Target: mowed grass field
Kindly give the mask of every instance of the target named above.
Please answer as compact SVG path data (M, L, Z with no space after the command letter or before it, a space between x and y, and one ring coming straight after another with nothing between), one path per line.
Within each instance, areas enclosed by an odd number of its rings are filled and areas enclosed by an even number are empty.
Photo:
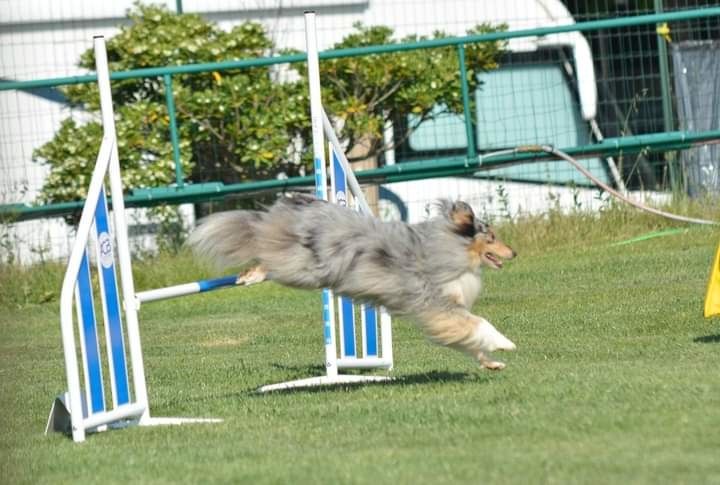
M659 227L653 218L623 216L615 221L534 221L502 228L500 233L520 254L502 270L484 272L485 290L473 311L486 317L517 344L518 352L500 356L509 366L502 372L483 371L464 355L429 344L408 320L394 321L395 381L385 384L259 395L254 392L260 385L322 374L323 355L319 292L291 290L269 283L246 289L232 289L146 305L141 312L141 327L152 415L158 416L200 416L225 418L222 424L126 429L90 435L85 443L75 445L67 436L42 434L53 397L66 389L59 331L57 293L63 267L54 265L26 270L5 267L1 273L0 342L0 483L36 483L351 483L646 484L720 483L720 319L704 320L702 308L711 262L720 237L717 229L692 228L682 233L622 246L609 244ZM136 265L138 290L211 275L183 256L165 256Z

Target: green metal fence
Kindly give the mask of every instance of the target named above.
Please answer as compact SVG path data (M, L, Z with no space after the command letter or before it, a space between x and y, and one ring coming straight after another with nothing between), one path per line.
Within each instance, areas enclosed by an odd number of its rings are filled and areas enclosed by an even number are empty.
M639 15L617 18L588 20L570 25L437 39L408 43L336 50L321 52L320 59L330 59L387 54L405 51L446 47L456 47L459 62L463 107L463 121L466 133L466 146L463 155L435 156L433 160L402 163L359 172L358 179L378 183L454 175L470 175L483 170L516 164L522 161L540 159L538 155L518 154L484 159L473 134L474 113L465 75L465 46L469 44L532 37L541 37L560 33L579 32L594 34L614 31L629 27L640 28L644 26L654 30L659 25L720 17L720 7L707 8ZM175 163L175 182L173 186L136 190L127 197L126 204L131 207L150 206L162 203L196 202L221 197L229 194L250 193L304 186L312 183L312 177L295 177L283 180L269 180L227 185L220 183L188 184L180 163L180 148L172 86L173 76L263 67L304 62L306 57L303 53L246 60L151 68L111 73L111 79L116 81L143 78L161 78L165 86L170 135ZM673 115L664 111L665 126L653 133L634 136L622 132L599 143L589 143L579 146L563 146L567 152L578 157L594 157L652 151L665 151L686 148L693 145L719 141L720 131L688 133L674 131ZM78 209L83 202L74 202L33 207L22 204L8 204L0 206L0 217L21 220L69 214ZM0 90L25 90L96 82L96 76L89 75L27 81L0 81ZM663 110L668 110L669 92L663 92ZM607 133L613 133L613 128L607 127ZM665 85L669 82L666 78L661 84Z

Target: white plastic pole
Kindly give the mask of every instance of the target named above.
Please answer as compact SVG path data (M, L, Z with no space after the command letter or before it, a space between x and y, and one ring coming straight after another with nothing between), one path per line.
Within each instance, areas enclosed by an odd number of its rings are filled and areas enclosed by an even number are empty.
M94 47L104 133L104 138L113 140L108 175L110 182L117 247L118 262L120 269L123 303L126 324L128 344L132 369L135 396L134 401L145 409L140 421L149 418L149 409L139 329L131 260L125 215L123 191L116 140L115 126L106 50L104 37L97 35L94 39Z
M338 368L367 369L392 369L393 362L384 357L346 357L338 359Z
M142 303L149 302L183 296L199 293L201 292L200 286L197 282L193 282L174 286L150 290L137 293L136 296L138 303Z
M390 363L389 369L393 369L392 329L391 317L387 310L383 307L378 307L380 319L380 329L381 347L382 359Z
M315 12L305 12L306 47L308 59L308 75L310 99L313 151L316 189L316 196L327 201L327 182L325 148L324 143L319 68L319 60L316 35ZM324 289L322 293L322 308L324 329L325 361L327 377L334 378L338 375L335 335L333 295L330 290Z
M113 423L119 420L126 419L136 418L145 413L147 413L147 408L139 403L133 403L120 406L112 410L92 415L85 419L85 424L86 428L91 428L107 424Z

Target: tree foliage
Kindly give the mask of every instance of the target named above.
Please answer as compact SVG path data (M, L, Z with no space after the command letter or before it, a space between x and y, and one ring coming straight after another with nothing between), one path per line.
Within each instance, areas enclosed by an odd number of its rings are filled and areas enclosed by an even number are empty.
M188 182L218 181L234 182L300 173L309 163L309 106L305 65L285 66L281 77L278 69L257 68L175 75L172 79L180 143L181 163ZM413 113L419 121L437 115L436 105L449 112L462 112L457 54L453 47L331 60L321 62L324 102L330 113L342 120L342 138L351 146L363 138L371 140L371 155L388 148L381 143L385 121ZM226 32L197 14L176 14L161 6L136 4L128 14L131 21L106 42L110 71L263 57L276 49L260 23L246 22ZM113 81L112 86L123 180L126 190L172 184L175 178L164 81L161 76ZM84 197L102 135L96 84L79 84L63 89L70 102L85 109L91 119L83 123L70 119L64 121L52 140L36 150L33 158L50 166L50 174L39 198L45 203L75 200ZM498 43L486 43L467 47L468 81L472 90L476 86L476 71L494 68L503 46ZM355 31L333 47L338 48L397 43L390 28L357 25ZM79 66L94 70L94 52L88 49L80 58ZM478 30L493 30L485 24ZM401 41L420 40L415 36Z
M390 146L384 144L382 134L387 122L397 121L412 113L414 121L404 134L405 138L422 122L447 113L463 113L458 53L456 47L440 47L430 49L414 50L368 56L339 58L321 62L321 78L323 82L323 98L331 113L343 120L341 134L351 150L358 143L365 144L362 156L373 156L393 147L403 140L395 139ZM477 74L497 67L498 58L505 47L501 41L467 45L465 55L468 88L472 91L478 86ZM422 41L429 37L413 35L398 40L394 38L392 29L382 26L367 26L357 23L354 32L332 47L340 49ZM468 34L479 34L506 28L482 24L469 31ZM437 39L447 37L446 33L437 30L431 38Z

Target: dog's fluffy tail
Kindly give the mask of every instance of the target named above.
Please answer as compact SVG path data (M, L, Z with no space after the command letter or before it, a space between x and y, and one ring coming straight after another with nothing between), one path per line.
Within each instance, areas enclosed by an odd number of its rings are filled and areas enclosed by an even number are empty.
M197 256L209 260L221 267L236 267L256 259L258 255L256 237L256 225L261 219L261 212L246 210L237 210L216 213L202 219L196 229L190 235L187 242Z

